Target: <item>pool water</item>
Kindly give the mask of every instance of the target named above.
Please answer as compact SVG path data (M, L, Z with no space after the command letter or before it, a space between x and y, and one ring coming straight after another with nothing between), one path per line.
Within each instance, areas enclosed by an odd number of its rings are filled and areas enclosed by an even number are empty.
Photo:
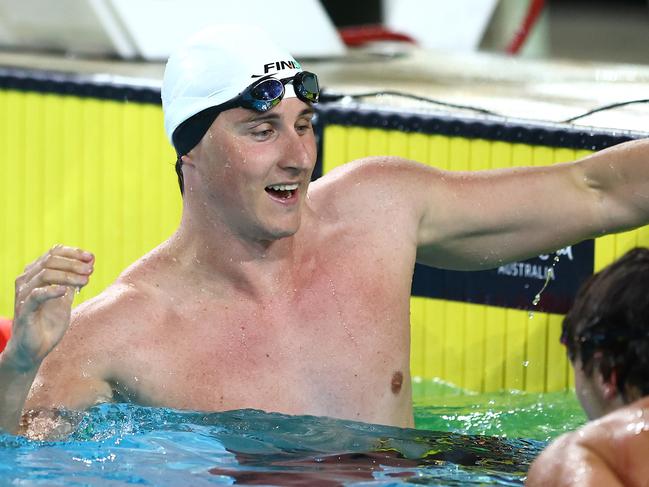
M413 394L415 409L415 426L419 429L453 432L474 435L489 435L502 437L535 439L547 442L563 433L574 430L584 424L587 420L574 392L537 393L507 392L484 394L471 393L439 381L415 381L413 383Z
M72 432L60 440L36 441L10 435L0 435L0 485L117 486L121 485L192 486L227 484L309 486L364 485L522 485L529 465L549 439L584 422L584 418L572 394L533 395L507 393L476 396L441 384L415 384L416 430L306 416L290 416L247 410L212 413L189 412L124 404L103 404L85 412L61 412L64 418L75 425ZM435 391L434 396L421 394Z

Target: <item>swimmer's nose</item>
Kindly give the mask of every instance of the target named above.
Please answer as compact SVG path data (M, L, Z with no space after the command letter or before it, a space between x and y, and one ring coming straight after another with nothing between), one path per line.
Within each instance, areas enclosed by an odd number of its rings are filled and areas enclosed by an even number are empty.
M304 171L311 170L315 164L316 153L315 138L311 136L300 135L296 133L286 134L286 140L280 164L282 168Z

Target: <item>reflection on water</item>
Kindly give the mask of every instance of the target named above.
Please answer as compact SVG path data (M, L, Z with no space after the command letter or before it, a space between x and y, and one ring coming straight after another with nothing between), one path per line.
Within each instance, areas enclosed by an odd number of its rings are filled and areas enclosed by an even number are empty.
M60 413L75 425L72 433L60 441L34 441L8 435L0 435L0 483L9 484L85 486L90 485L126 485L133 484L162 486L231 484L328 486L341 485L522 485L530 463L545 445L545 441L516 438L511 429L515 426L505 418L512 414L521 425L525 415L535 417L529 404L539 398L520 395L525 400L517 404L508 399L511 395L474 396L463 394L435 396L436 405L430 400L416 400L416 421L419 428L431 426L445 432L398 428L307 416L289 416L245 410L206 414L120 404L98 406L85 413ZM475 434L483 429L503 433L508 437ZM563 406L550 404L549 410L558 412ZM488 407L495 421L489 427ZM536 430L536 418L527 431Z
M476 394L436 381L416 381L412 382L415 408L415 426L420 429L515 438L520 437L548 441L565 432L574 430L588 421L573 391L548 393L501 392Z

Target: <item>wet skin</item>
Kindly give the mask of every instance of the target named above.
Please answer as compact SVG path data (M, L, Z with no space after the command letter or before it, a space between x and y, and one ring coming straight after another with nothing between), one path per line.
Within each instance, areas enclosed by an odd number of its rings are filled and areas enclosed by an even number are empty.
M646 453L649 446L649 397L645 397L635 402L612 412L584 426L577 431L563 435L552 443L533 463L526 484L531 487L551 485L560 487L577 485L589 487L606 486L646 486L649 475L649 464L646 460Z
M0 382L5 392L0 398L0 426L8 430L17 423L21 410L57 406L85 408L99 401L126 399L149 405L216 411L237 408L253 408L295 414L312 414L401 426L412 426L409 360L409 296L414 263L459 270L484 269L547 252L595 236L633 228L649 221L648 141L634 141L601 151L569 164L475 172L448 172L399 158L373 157L351 162L308 184L317 153L309 106L294 98L285 100L263 116L240 108L227 111L218 116L202 142L182 159L185 188L182 222L171 238L129 267L107 291L76 309L67 332L70 295L40 293L44 309L32 306L31 289L41 293L51 283L72 287L86 283L94 261L62 261L56 274L34 273L18 291L27 302L15 321L43 347L12 339L0 358ZM39 325L48 322L57 334L39 332ZM36 263L36 271L49 265L47 258ZM56 346L41 364L42 350L49 350ZM65 334L58 345L49 338Z
M270 115L260 117L240 109L221 114L199 147L184 162L186 195L183 222L175 236L128 269L111 288L76 310L71 327L57 349L45 360L29 403L84 407L98 400L126 399L149 405L214 411L241 408L255 408L292 414L314 414L403 426L412 426L409 367L409 286L416 250L410 242L396 243L358 204L350 205L351 188L332 184L326 178L309 186L316 150L311 124L311 110L298 100L286 100ZM392 221L390 232L408 232L407 221L386 207L384 216ZM298 183L293 193L268 191L270 185Z

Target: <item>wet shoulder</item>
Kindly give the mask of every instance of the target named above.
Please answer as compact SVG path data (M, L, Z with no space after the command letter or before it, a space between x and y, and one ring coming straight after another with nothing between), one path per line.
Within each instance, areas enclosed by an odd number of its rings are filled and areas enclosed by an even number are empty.
M164 301L154 288L145 282L130 282L118 280L97 296L83 303L73 311L71 331L82 328L84 335L93 334L114 334L124 327L149 325L161 319L164 314Z
M644 481L649 477L649 465L646 461L646 452L649 448L649 397L645 397L625 407L619 409L597 420L593 421L584 427L579 440L585 447L595 452L609 465L613 466L617 475L624 481L624 485L645 485ZM637 482L644 479L642 483Z
M367 217L369 224L381 224L380 220L395 220L403 217L404 211L411 209L410 198L416 185L411 184L421 178L421 165L405 159L396 157L369 157L350 162L334 169L310 185L309 198L315 210L321 214L337 217L348 215L353 222Z
M394 174L414 163L403 158L386 156L375 156L358 159L339 166L333 169L321 177L311 185L313 191L325 194L329 192L351 189L360 185L384 184L391 181L394 182Z
M115 282L98 295L82 304L74 310L72 324L75 328L81 326L86 330L91 329L99 333L114 333L125 327L147 328L165 319L168 312L169 300L165 299L164 292L155 284L162 280L161 274L165 272L156 253L152 252L146 255L131 265L117 278Z

